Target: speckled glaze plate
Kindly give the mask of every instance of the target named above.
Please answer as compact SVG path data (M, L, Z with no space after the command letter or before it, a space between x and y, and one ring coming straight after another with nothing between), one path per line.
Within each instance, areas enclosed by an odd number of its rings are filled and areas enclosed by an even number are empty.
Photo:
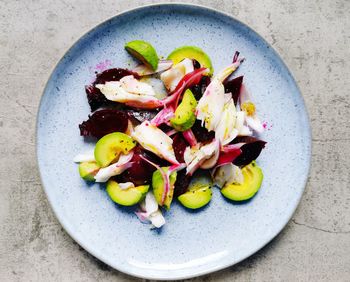
M307 114L302 97L290 72L275 51L253 30L228 15L203 7L181 4L166 4L138 8L118 15L93 29L76 42L56 66L47 84L42 98L37 121L37 156L43 185L50 203L59 221L72 238L95 257L118 270L135 276L152 279L177 279L193 277L228 267L248 257L264 246L280 232L290 219L301 198L307 178L310 162L310 129ZM244 74L246 84L253 95L262 120L267 121L268 129L261 137L269 143L258 160L264 172L264 183L257 195L250 201L244 204L234 204L224 199L215 188L212 201L206 208L197 212L189 212L175 202L166 216L167 224L160 230L149 230L148 226L140 223L130 208L120 208L110 201L101 184L88 185L79 177L77 166L72 160L76 154L94 146L79 136L78 124L87 119L89 112L84 86L93 80L95 71L99 71L106 63L110 67L132 67L135 63L124 50L124 43L136 39L143 39L152 43L160 54L166 56L176 47L184 45L198 45L210 55L216 71L230 63L236 49L247 59L236 74Z

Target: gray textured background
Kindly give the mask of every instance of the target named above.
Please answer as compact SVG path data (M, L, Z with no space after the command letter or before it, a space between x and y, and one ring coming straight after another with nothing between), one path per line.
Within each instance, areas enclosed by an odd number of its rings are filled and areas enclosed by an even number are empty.
M251 26L271 43L280 54L292 71L301 89L309 111L313 133L312 169L306 190L299 207L292 220L280 235L261 251L236 266L194 280L203 281L350 281L350 99L350 1L327 0L323 1L284 0L254 1L191 1L227 12ZM0 281L140 281L111 269L88 254L67 235L53 215L40 184L35 157L35 119L40 97L46 81L55 64L70 46L84 33L99 23L121 11L155 1L92 1L0 0L0 138Z

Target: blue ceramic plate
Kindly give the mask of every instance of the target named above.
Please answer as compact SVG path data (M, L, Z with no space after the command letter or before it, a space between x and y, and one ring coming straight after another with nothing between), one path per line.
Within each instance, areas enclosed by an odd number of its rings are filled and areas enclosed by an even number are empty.
M167 4L143 7L123 13L101 24L82 37L65 55L55 68L47 84L42 98L37 121L37 155L43 185L50 203L58 219L65 229L80 245L97 258L118 270L139 277L154 279L180 279L204 274L230 266L250 256L274 238L288 222L300 201L307 178L310 161L310 128L304 102L292 75L275 51L257 34L247 26L227 15L203 7L181 4ZM268 125L268 131L261 137L269 143L258 160L265 177L260 191L250 202L239 205L226 201L216 189L210 204L203 211L189 212L176 203L166 215L167 224L160 230L149 230L147 225L141 224L130 209L117 207L108 197L102 186L96 184L88 186L79 176L77 166L72 160L75 155L94 146L79 136L78 124L87 119L89 112L84 86L93 80L95 72L107 65L111 67L132 67L136 64L124 50L124 43L136 39L143 39L152 43L160 55L167 56L174 48L184 45L198 45L210 55L216 71L230 63L236 49L247 59L236 74L244 74L246 84L252 93L261 117Z

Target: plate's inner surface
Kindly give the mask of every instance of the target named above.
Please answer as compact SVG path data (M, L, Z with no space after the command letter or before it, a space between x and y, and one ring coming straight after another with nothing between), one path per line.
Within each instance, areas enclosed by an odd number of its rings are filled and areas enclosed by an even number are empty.
M70 235L95 256L118 269L139 276L161 278L177 278L191 276L230 265L250 255L269 241L285 224L294 210L303 190L309 164L309 128L304 106L297 88L287 69L273 51L251 30L229 17L198 7L168 5L157 7L148 7L121 15L101 25L82 38L66 55L56 68L48 84L42 100L38 120L38 159L43 182L50 201L60 221ZM261 119L267 122L268 130L261 137L269 143L257 161L264 171L264 181L261 189L252 201L240 205L227 202L215 188L211 203L203 210L191 213L175 203L166 215L167 224L159 231L148 230L148 226L140 223L130 208L118 208L108 197L102 185L88 185L79 177L77 166L71 161L76 154L94 146L94 143L87 143L79 134L78 124L87 119L90 110L83 87L94 79L94 72L104 65L111 67L132 67L136 64L123 49L125 42L135 39L143 39L152 43L160 55L166 56L176 47L184 45L196 45L204 49L211 58L216 72L231 62L234 51L239 50L246 60L237 72L237 76L244 74L244 82L253 95Z

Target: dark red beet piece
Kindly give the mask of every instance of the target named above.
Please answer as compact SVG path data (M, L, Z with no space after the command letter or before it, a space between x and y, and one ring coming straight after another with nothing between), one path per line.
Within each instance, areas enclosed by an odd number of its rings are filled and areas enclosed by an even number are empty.
M165 133L169 132L170 131L174 129L170 126L164 123L162 124L161 124L157 127L160 129Z
M240 52L236 51L233 58L233 63L237 62L237 61L239 57Z
M143 160L140 156L141 155L149 160L158 164L161 162L158 157L151 153L142 149L142 148L138 146L134 150L134 155L130 162L134 162L131 167L120 175L120 180L124 182L131 182L136 185L143 185L149 183L151 183L152 179L152 175L156 168L147 162Z
M247 165L253 161L253 160L257 159L260 154L262 150L265 146L266 142L258 139L254 137L238 137L232 142L235 143L247 143L240 148L242 152L234 161L234 164L239 166L243 166Z
M199 62L197 60L193 59L192 60L194 69L199 69L201 66Z
M205 91L208 85L210 84L211 80L209 76L203 76L200 81L200 83L193 86L190 89L193 93L197 101L198 100L201 98Z
M197 120L196 120L195 124L191 128L198 142L203 142L205 143L210 141L214 139L215 135L215 132L213 131L209 132L206 128L201 126L201 121Z
M243 80L243 76L240 76L233 79L224 81L225 94L226 93L231 93L235 104L237 104L237 103L239 96L241 87Z
M107 100L103 94L101 93L99 89L92 85L88 85L84 87L86 92L89 105L90 105L91 111L94 111L100 107L104 105L106 105L114 103L114 102Z
M174 187L174 196L175 198L186 192L188 188L189 184L191 180L191 176L187 175L186 174L186 170L184 169L182 170L177 172L177 176L176 181Z
M175 155L176 158L178 162L183 163L184 163L184 152L188 144L181 133L178 133L174 136L173 141L173 147Z
M111 68L113 69L108 69L96 75L96 79L93 85L99 84L103 84L109 81L118 81L122 78L129 75L133 75L135 78L139 79L139 77L136 73L126 69L120 68Z
M115 109L104 109L95 112L91 115L89 115L89 119L83 122L79 125L80 131L81 136L92 136L98 138L100 138L107 134L114 132L123 132L127 129L128 121L128 117L126 113Z

